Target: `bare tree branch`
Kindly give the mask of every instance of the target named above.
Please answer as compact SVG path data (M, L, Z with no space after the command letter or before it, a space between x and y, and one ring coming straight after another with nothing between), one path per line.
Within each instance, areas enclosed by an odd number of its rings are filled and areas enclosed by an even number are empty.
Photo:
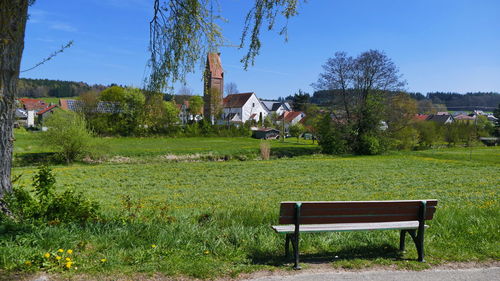
M69 48L73 45L74 41L72 40L65 45L61 46L62 47L58 50L49 55L49 56L33 66L33 67L23 70L19 71L22 72L20 73L30 71L44 64L49 61L55 57L60 53L62 53L65 49Z

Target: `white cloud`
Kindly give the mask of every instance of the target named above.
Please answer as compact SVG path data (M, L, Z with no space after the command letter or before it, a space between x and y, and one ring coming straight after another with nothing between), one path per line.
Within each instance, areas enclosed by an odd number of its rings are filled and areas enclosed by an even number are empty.
M51 23L50 24L50 28L52 29L64 31L69 32L76 32L77 30L76 28L66 23L58 22L53 22Z

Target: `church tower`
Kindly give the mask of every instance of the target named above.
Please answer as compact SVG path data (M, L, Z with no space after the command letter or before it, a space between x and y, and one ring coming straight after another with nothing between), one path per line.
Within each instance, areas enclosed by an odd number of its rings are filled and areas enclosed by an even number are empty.
M204 115L206 119L211 120L213 124L215 120L222 113L223 103L224 78L224 74L220 58L220 53L208 53L204 78Z

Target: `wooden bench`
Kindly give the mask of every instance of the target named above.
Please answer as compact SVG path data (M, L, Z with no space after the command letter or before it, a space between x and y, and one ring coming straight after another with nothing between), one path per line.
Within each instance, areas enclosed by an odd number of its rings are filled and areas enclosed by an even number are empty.
M281 202L280 209L279 225L271 227L278 233L286 234L285 241L285 257L289 257L289 245L291 240L294 253L294 269L300 269L299 262L299 233L332 232L382 230L400 230L400 250L404 252L405 244L405 233L409 234L416 245L419 261L424 262L424 233L427 226L424 221L432 219L437 205L437 200L430 200L375 201L319 201L297 202Z

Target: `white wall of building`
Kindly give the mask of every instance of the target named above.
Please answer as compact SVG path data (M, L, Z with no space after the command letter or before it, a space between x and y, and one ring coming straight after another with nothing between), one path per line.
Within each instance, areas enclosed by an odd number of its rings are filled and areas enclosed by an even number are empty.
M266 117L268 113L267 112L258 99L254 93L247 101L244 105L242 109L242 118L243 122L245 122L249 120L251 115L256 114L254 120L258 121L259 119L260 113L262 113L262 118Z

